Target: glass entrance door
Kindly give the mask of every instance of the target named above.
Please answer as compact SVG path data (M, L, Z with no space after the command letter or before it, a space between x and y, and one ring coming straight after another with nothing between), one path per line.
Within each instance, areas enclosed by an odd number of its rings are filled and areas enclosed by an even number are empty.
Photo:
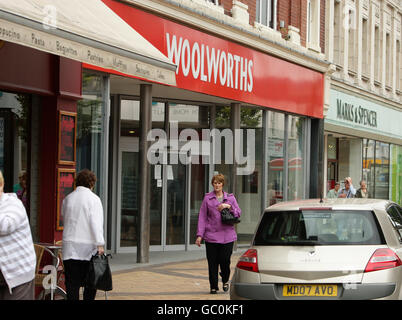
M205 192L203 188L206 171L203 165L179 164L151 165L150 208L150 251L184 250L190 245L194 244L199 209ZM119 195L118 199L119 205L117 240L118 244L117 248L118 252L136 252L138 239L139 195L139 177L140 173L139 162L138 137L122 137L120 143ZM190 180L192 171L194 171L194 178Z
M209 166L202 163L203 157L208 157L209 153L201 154L202 150L190 150L196 153L192 155L192 161L197 158L198 162L186 164L181 161L183 155L173 155L173 159L179 159L175 164L171 163L171 154L167 154L168 164L150 165L150 251L173 250L196 249L195 242L199 210L204 196L210 186ZM118 252L136 252L138 240L139 194L139 179L141 172L139 165L139 104L137 100L129 100L121 99L121 128L119 158L117 171L118 177L116 202L117 214L116 225L116 248ZM169 104L153 103L152 128L164 129L166 125L165 113L169 110L169 125L181 130L189 127L199 129L199 137L201 137L201 128L209 128L209 109L205 107ZM181 147L184 142L180 141L178 150L182 151ZM171 148L163 152L173 152ZM173 141L178 138L169 136Z
M186 206L188 193L186 188L187 180L186 165L180 164L173 165L166 165L165 167L167 171L166 206L166 231L165 244L166 246L175 245L185 245L186 219L187 221L188 210L186 210Z
M139 201L138 195L139 185L139 168L138 137L122 137L119 155L120 170L119 179L119 190L118 194L119 202L119 213L118 215L120 223L118 224L117 237L118 247L119 251L128 251L125 249L137 247L138 238L137 229Z

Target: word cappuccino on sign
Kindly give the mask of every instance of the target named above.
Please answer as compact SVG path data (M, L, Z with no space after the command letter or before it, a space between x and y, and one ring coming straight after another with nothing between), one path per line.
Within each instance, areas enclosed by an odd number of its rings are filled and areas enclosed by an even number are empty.
M177 65L176 73L178 74L180 70L185 77L189 77L190 72L194 79L199 79L202 81L217 84L219 78L220 86L226 86L238 90L252 92L253 88L253 60L234 54L230 52L218 49L194 41L191 45L189 40L181 37L177 39L176 35L171 36L168 32L166 34L168 58Z

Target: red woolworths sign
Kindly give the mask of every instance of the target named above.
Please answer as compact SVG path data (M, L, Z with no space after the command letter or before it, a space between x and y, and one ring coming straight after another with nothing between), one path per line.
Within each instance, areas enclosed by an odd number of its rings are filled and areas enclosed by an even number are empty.
M196 30L112 0L103 0L111 9L172 61L177 65L176 77L177 87L189 90L252 104L319 118L323 118L324 77L322 73L317 72L221 38Z

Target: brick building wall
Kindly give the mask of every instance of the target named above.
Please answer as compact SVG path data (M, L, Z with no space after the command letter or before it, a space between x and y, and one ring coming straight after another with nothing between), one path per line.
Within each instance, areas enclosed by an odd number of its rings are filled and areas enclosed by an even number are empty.
M307 1L303 0L301 0L300 5L301 16L300 23L300 29L301 45L305 47L306 46L307 36Z
M307 0L277 0L277 30L280 30L283 38L287 37L288 26L291 25L299 29L300 33L301 45L306 47L307 17ZM326 0L320 0L320 42L321 52L325 52L325 20ZM250 25L253 25L256 20L256 0L238 0L248 6L249 20ZM225 14L231 16L231 11L233 4L233 0L219 0L219 3L224 9ZM280 29L280 21L284 21L284 28Z
M325 26L326 4L326 0L321 0L320 7L321 12L320 15L320 42L321 52L324 53L325 53Z
M219 2L222 7L224 8L225 14L229 15L230 16L231 16L232 0L220 0ZM242 2L246 4L247 4L247 1L240 1Z
M285 37L287 34L287 29L290 23L290 19L291 5L291 0L278 0L277 5L277 24L278 28L277 28L279 31L279 25L280 21L284 21L284 28L280 30L282 34L282 37Z
M250 25L254 25L254 23L256 20L256 1L244 1L248 6L248 10L250 18Z

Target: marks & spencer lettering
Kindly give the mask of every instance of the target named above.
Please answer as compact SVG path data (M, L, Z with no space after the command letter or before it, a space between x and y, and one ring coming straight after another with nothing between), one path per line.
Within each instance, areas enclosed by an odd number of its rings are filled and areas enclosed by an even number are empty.
M340 119L356 123L362 125L377 128L377 112L368 109L361 106L357 107L352 104L344 102L340 99L337 99L337 118Z

